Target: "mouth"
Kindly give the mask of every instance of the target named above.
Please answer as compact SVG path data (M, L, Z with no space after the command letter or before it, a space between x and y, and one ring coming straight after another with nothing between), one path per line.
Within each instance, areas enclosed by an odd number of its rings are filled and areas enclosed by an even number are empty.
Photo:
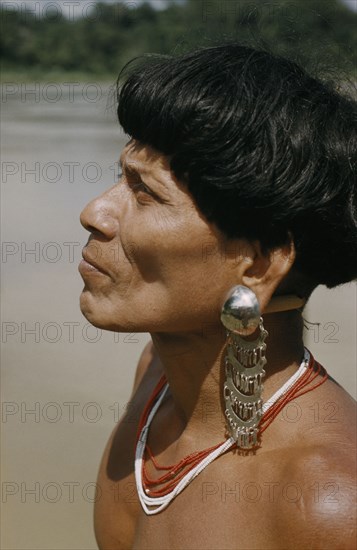
M86 274L90 273L95 274L109 275L96 261L90 258L85 248L84 248L82 252L82 258L83 258L80 263L78 269L81 274Z

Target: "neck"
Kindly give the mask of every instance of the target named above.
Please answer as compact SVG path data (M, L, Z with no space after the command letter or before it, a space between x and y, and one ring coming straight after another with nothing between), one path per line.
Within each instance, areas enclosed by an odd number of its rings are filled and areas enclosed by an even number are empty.
M152 340L169 383L175 414L186 432L192 435L203 432L216 441L225 434L225 422L222 412L222 392L224 376L224 361L226 341L226 333L222 325L208 329L205 333L192 333L176 334L158 333L152 334ZM264 381L263 400L269 399L297 370L303 357L303 344L302 337L303 323L300 311L294 310L264 315L264 326L269 334L266 340L267 348L266 354L267 364L265 368L266 374ZM202 422L206 424L202 431Z

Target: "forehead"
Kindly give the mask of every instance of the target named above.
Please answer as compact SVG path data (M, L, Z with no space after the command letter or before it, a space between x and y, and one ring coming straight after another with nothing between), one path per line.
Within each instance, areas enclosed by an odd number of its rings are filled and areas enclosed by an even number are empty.
M144 173L150 171L171 172L170 163L170 157L163 155L162 153L147 145L142 144L132 138L125 146L120 156L120 161L125 164L135 168L139 171Z

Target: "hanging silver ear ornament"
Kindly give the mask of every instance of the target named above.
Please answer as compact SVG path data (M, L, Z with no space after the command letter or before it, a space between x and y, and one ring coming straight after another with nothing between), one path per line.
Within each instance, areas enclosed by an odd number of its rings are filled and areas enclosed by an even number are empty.
M225 357L225 374L224 391L225 413L229 433L236 442L238 447L244 449L250 449L258 444L259 425L262 414L262 403L261 395L263 387L262 382L265 375L264 367L266 363L265 351L266 347L265 340L269 333L264 329L258 301L255 293L245 286L239 285L233 288L228 295L223 305L221 313L221 320L227 331L228 342L227 347L227 353ZM243 338L254 333L259 327L259 335L255 340L249 341Z

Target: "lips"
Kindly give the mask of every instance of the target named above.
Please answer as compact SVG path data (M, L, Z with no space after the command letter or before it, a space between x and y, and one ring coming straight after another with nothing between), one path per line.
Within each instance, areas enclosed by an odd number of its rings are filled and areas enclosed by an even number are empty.
M80 264L80 270L87 271L99 272L106 275L109 275L108 272L104 270L98 262L94 259L92 259L85 247L82 252L82 255L83 259Z

